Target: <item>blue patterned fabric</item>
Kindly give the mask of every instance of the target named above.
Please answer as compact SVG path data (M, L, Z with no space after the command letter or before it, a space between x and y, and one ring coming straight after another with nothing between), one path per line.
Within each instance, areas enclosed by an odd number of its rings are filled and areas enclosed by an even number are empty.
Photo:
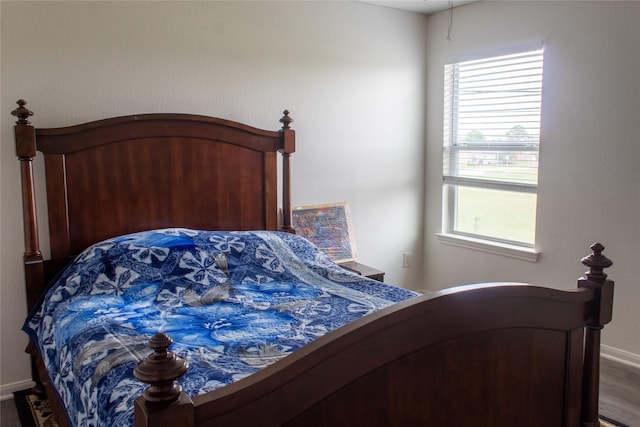
M298 236L279 232L215 232L184 229L165 229L126 235L93 245L77 257L52 284L42 302L27 319L23 328L38 345L53 382L66 406L73 426L133 426L133 401L147 386L133 377L133 367L151 352L146 345L149 338L159 332L165 332L175 340L171 350L188 360L190 369L179 381L186 393L193 396L218 388L247 376L272 363L328 332L387 305L416 296L413 292L367 279L340 268L308 241Z

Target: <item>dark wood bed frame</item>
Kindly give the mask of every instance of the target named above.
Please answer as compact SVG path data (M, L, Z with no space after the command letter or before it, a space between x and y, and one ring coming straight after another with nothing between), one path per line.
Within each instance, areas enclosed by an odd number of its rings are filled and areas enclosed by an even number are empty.
M199 396L187 396L175 381L188 367L168 349L170 338L159 334L149 341L155 352L135 369L135 376L151 385L144 394L136 399L135 426L419 426L598 426L600 331L612 318L613 283L602 270L612 264L602 253L603 245L593 244L593 253L581 260L589 269L576 288L566 291L522 284L494 283L451 288L396 304L352 323L321 338L288 357L236 383ZM291 226L291 211L289 158L295 149L295 136L287 110L280 131L267 131L227 120L185 114L148 114L107 119L64 128L35 129L28 120L32 114L21 99L12 114L18 117L15 128L17 155L21 164L25 238L24 258L28 307L33 307L51 277L86 246L106 238L141 230L166 227L230 230L260 229L294 231ZM32 162L39 150L45 159L51 258L45 261L40 253ZM33 344L29 344L40 380L47 390L61 426L70 424ZM283 153L282 221L278 221L278 152Z

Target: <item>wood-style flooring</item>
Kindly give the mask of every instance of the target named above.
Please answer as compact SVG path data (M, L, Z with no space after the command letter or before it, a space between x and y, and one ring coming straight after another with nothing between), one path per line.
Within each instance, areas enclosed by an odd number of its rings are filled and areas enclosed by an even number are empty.
M635 369L627 365L613 361L609 359L601 358L601 365L600 397L599 412L600 414L614 420L632 427L640 427L640 369Z
M0 427L22 427L18 417L18 413L14 403L14 399L8 399L10 400L5 400L0 403Z
M640 369L636 369L629 366L606 359L602 359L601 366L600 401L599 410L601 415L625 424L631 427L640 427ZM2 401L0 407L0 427L21 427L13 399Z

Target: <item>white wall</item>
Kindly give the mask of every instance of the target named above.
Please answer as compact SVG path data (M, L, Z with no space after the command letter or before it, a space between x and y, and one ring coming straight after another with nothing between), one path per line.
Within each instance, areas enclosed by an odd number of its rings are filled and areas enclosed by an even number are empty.
M402 269L402 251L413 251L415 262L421 259L424 145L426 17L353 2L0 2L1 7L1 232L0 320L1 324L1 396L23 387L30 376L27 357L23 352L27 339L20 329L26 313L21 260L23 245L18 163L15 153L10 112L21 97L35 113L32 121L37 127L61 126L118 115L152 112L179 112L205 114L245 122L268 129L278 129L282 109L290 108L297 134L297 151L293 160L293 201L298 205L346 200L350 202L361 261L387 271L387 282L420 289L420 261L410 269ZM41 227L46 228L46 217L40 216ZM42 164L38 164L37 175L41 181Z
M598 240L607 247L605 253L615 262L608 275L616 281L613 322L603 331L603 341L609 354L640 365L640 281L637 274L638 257L640 253L640 133L640 2L535 2L519 1L515 2L479 2L454 9L451 41L446 40L450 16L446 11L428 18L428 61L427 112L425 274L427 287L436 289L473 281L521 281L563 288L573 287L576 279L587 269L578 262L580 258L588 253L590 244ZM545 52L536 247L542 252L539 262L533 263L441 244L435 237L441 225L443 66L447 58L543 40Z

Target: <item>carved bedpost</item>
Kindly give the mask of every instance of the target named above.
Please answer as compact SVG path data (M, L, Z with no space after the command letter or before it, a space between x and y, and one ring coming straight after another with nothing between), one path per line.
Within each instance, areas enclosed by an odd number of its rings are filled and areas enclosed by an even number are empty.
M28 103L21 99L16 102L18 107L10 113L18 119L14 128L16 147L16 154L20 162L24 236L24 249L23 258L25 277L25 285L28 311L32 309L38 300L45 287L43 258L39 245L39 241L33 171L33 160L36 155L36 145L35 130L28 119L34 113L24 106ZM35 357L30 352L30 346L25 350L31 354L31 362L32 378L35 383L32 391L39 395L44 395L44 388L38 374Z
M595 291L596 295L594 311L595 315L587 321L587 326L585 334L585 343L582 408L581 423L582 427L596 427L600 426L598 414L600 366L600 353L601 347L600 343L602 327L612 320L614 282L608 279L603 270L613 265L612 261L602 254L604 246L599 243L594 243L591 247L593 253L583 258L581 262L590 268L578 282L578 287L591 289Z
M291 186L291 178L290 159L291 155L295 150L295 131L289 128L293 120L289 115L289 110L284 110L283 117L279 120L283 125L281 130L284 134L284 146L281 151L283 156L283 193L282 197L283 203L283 213L282 230L291 233L295 233L295 230L292 225Z
M184 359L167 350L174 341L167 335L159 332L149 340L149 346L155 351L134 368L134 376L141 381L150 384L142 396L138 397L135 402L135 427L174 427L190 427L194 425L194 414L193 403L175 380L188 371L188 364Z
M28 308L31 309L37 301L43 289L44 281L43 257L40 251L37 220L32 160L36 157L36 145L35 130L28 119L34 113L24 106L28 103L23 100L17 100L18 107L10 113L18 118L15 128L16 154L20 162L23 212L24 238L25 251L23 257L25 268L25 274Z

